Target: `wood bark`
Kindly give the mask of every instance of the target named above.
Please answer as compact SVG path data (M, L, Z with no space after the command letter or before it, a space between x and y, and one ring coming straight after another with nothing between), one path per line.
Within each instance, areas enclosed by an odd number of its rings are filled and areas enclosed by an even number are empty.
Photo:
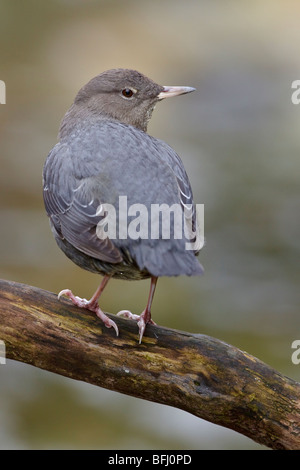
M133 396L179 408L211 422L230 428L272 449L300 449L300 385L249 354L212 337L148 325L142 343L138 345L138 330L135 322L110 315L119 326L120 336L116 337L114 330L106 328L93 313L73 306L68 299L57 300L57 295L37 288L0 279L0 340L5 342L7 358L23 362L61 375Z

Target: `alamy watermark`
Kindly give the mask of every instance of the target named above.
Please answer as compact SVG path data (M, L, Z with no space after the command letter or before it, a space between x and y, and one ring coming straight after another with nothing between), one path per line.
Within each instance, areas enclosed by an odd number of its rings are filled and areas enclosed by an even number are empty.
M294 340L291 346L291 348L295 350L292 354L291 357L292 363L296 365L300 364L300 340Z
M96 215L102 217L98 223L96 232L99 239L104 239L108 238L112 240L119 239L123 240L128 238L133 240L144 239L185 239L185 250L200 250L204 244L204 204L172 204L171 206L167 204L151 204L149 208L146 205L137 203L128 206L127 195L119 196L118 208L111 204L101 204L97 210Z
M2 364L6 364L6 349L4 341L0 340L0 365Z
M6 86L4 81L2 80L0 80L0 104L6 104Z
M298 105L300 102L300 80L298 79L299 80L294 80L291 85L291 88L296 90L292 93L291 97L291 100L294 105Z

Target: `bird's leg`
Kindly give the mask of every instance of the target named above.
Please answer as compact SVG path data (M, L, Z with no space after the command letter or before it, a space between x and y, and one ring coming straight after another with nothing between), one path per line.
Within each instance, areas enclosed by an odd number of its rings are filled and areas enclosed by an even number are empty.
M73 304L79 307L84 308L95 313L103 322L107 328L113 327L118 337L119 332L116 323L107 316L100 308L98 304L99 299L111 276L105 275L97 290L89 301L83 298L74 295L71 290L67 289L62 290L58 295L58 300L63 295L67 297L71 300Z
M156 286L157 281L157 277L151 277L151 282L149 295L147 304L145 309L140 315L136 315L127 310L123 310L117 313L117 316L123 316L130 319L137 321L139 329L139 343L141 343L146 326L148 323L156 325L155 324L151 317L151 307Z

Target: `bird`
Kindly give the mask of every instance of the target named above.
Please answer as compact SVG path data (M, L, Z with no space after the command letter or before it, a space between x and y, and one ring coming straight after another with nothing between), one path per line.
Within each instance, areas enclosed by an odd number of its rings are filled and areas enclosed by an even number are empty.
M102 311L99 305L99 298L110 279L138 280L150 279L149 297L144 310L139 316L123 309L116 314L137 322L139 343L141 343L147 324L157 324L152 320L151 307L158 278L164 276L201 276L204 270L197 257L202 247L199 241L199 227L191 185L182 161L176 152L166 143L147 133L148 122L157 103L165 99L193 92L196 88L183 86L161 86L136 70L116 68L101 73L93 78L80 89L61 122L57 142L47 156L43 170L43 200L53 234L59 247L69 259L82 268L103 277L98 288L90 300L75 296L70 289L63 289L57 297L66 296L74 304L95 313L107 328L113 328L118 336L119 332L117 324ZM189 229L189 239L193 242L192 249L187 249L183 229L176 234L175 211L172 215L172 206L179 210L181 219ZM166 234L163 225L169 217L170 227ZM160 207L168 208L170 212L156 212ZM151 221L152 208L157 210ZM116 220L108 226L113 214ZM124 201L128 210L124 210Z

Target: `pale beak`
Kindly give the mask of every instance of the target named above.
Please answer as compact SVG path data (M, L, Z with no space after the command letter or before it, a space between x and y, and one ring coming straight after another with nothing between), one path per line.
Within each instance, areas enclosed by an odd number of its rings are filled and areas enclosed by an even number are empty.
M191 87L175 86L164 86L163 89L164 87L163 91L158 94L157 98L160 100L165 98L177 96L183 94L189 93L196 90L196 89Z

